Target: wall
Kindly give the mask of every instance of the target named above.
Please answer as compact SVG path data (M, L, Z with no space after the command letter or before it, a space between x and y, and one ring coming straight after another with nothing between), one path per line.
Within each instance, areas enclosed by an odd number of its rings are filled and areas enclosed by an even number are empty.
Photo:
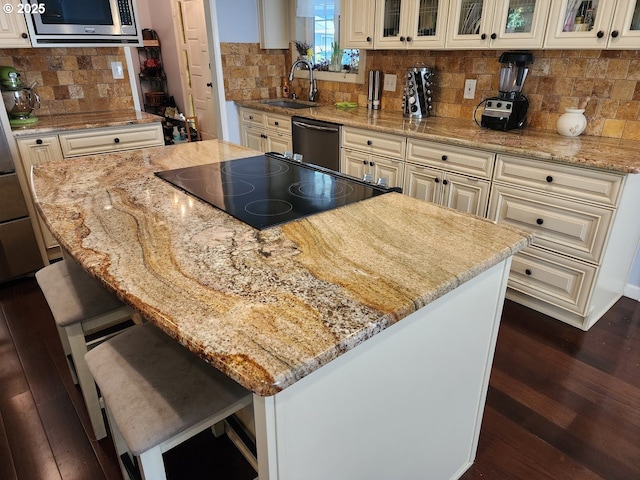
M106 48L46 48L0 49L0 65L12 66L20 72L23 84L27 86L35 80L38 86L36 90L41 97L41 107L34 115L62 114L89 111L109 111L134 107L123 49L114 47ZM125 72L125 79L113 80L111 68L111 61L121 61Z

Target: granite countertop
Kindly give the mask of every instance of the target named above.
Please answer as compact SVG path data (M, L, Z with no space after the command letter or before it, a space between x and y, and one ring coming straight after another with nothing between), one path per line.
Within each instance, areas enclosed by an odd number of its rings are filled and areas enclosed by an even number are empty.
M442 296L533 242L532 234L395 193L386 194L280 226L259 231L186 194L153 175L157 171L256 155L261 153L222 141L212 140L49 162L35 167L32 176L37 205L60 244L103 284L174 338L250 390L261 396L273 395L425 305Z
M522 155L539 159L614 171L622 173L640 173L640 142L591 136L563 137L555 132L527 129L504 132L480 128L473 120L465 120L440 117L429 117L422 119L406 119L401 112L381 110L370 110L362 107L342 109L332 105L311 107L302 109L288 109L253 100L254 101L236 101L238 105L270 112L291 115L296 115L323 120L349 126L365 128L381 132L475 148L487 149L499 153Z
M12 132L14 136L35 135L49 133L91 128L109 127L158 122L162 121L162 117L148 113L139 111L132 109L124 110L53 115L38 116L38 122L30 125L12 128Z

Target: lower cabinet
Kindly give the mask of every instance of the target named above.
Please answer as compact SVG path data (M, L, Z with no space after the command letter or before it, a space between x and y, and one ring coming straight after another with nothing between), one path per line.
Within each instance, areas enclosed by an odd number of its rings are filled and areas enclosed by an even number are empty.
M574 166L563 165L522 157L498 154L494 178L492 185L488 217L493 220L534 231L536 236L533 245L514 256L508 286L507 297L517 302L587 331L622 296L640 237L640 224L637 220L637 207L640 203L640 175L626 175Z
M241 139L243 146L256 150L264 152L276 152L282 154L287 151L293 151L291 129L291 118L285 115L281 115L250 109L242 108L240 116L241 122Z
M402 187L404 175L404 161L347 149L342 149L342 172L362 180L365 179L374 183L382 184L388 187Z
M150 123L116 127L96 128L61 132L57 134L20 136L16 138L20 155L23 172L29 183L31 167L45 162L78 156L92 154L107 153L132 149L165 145L161 123ZM34 229L44 249L43 257L53 260L61 256L58 242L38 215L38 227ZM31 192L25 192L25 201L33 202Z
M482 217L486 215L487 205L490 188L490 181L461 175L417 164L407 163L405 174L404 193L415 198L431 202L460 211Z

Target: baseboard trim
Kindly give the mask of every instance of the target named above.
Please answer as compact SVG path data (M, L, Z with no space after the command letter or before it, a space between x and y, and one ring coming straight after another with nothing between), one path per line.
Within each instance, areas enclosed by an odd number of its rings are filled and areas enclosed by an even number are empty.
M627 284L624 290L623 294L624 296L632 299L638 301L640 301L640 286L635 285Z

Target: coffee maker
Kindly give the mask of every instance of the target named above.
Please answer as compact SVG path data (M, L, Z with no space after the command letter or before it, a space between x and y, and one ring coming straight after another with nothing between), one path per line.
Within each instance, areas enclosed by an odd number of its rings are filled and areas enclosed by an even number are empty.
M526 52L504 52L498 60L504 65L500 68L499 85L499 96L482 100L485 104L481 119L481 126L486 128L505 131L523 127L526 120L529 103L527 99L521 92L528 70L528 65L534 62L533 54Z

